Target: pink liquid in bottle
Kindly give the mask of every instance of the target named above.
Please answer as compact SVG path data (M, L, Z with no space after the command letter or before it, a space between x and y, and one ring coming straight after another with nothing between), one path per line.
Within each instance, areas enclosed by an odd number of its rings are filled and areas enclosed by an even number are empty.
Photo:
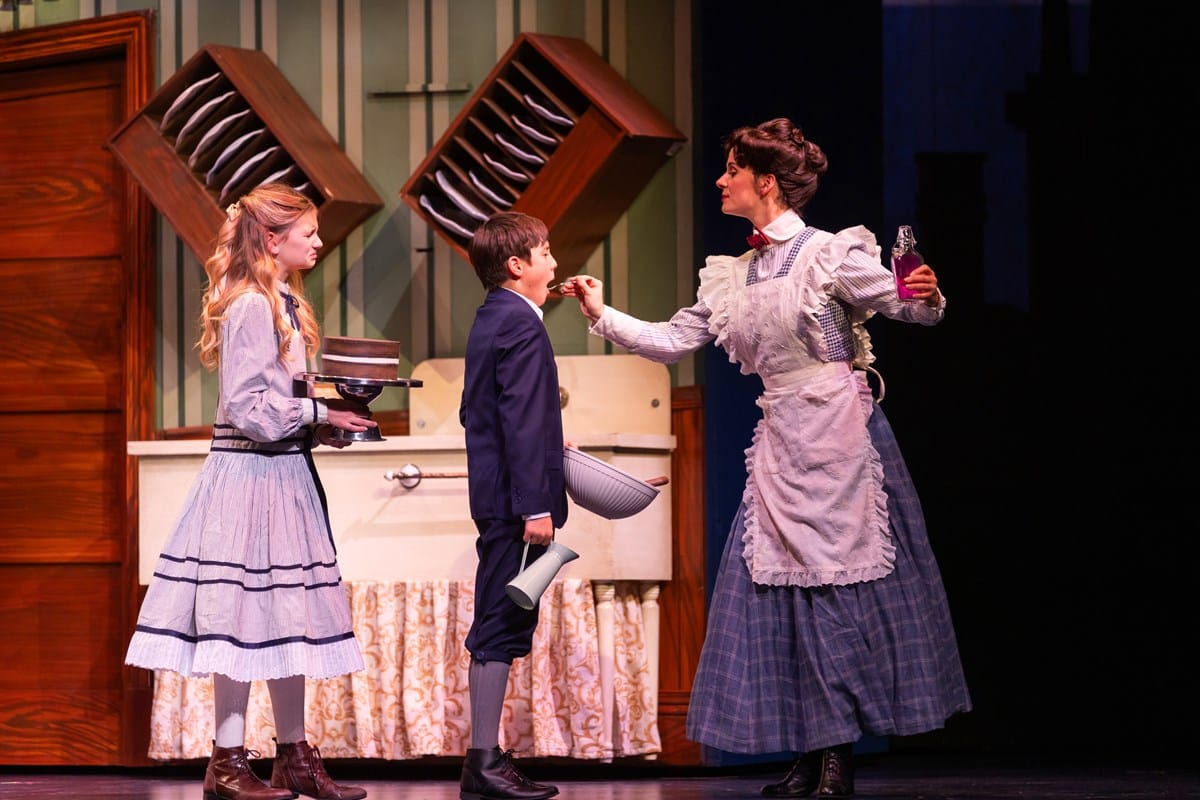
M918 299L913 291L907 288L904 283L904 279L925 262L923 257L915 248L916 241L910 225L900 225L898 231L896 242L892 249L891 266L899 299L905 301L913 301Z

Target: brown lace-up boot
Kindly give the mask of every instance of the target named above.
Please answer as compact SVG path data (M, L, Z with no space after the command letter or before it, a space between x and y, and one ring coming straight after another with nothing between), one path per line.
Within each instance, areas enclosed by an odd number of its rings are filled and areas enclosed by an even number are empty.
M318 748L310 746L305 739L295 743L279 743L276 739L276 754L272 768L271 786L283 788L319 800L360 800L367 796L367 791L361 787L340 785L334 782L326 771Z
M291 790L271 787L255 775L249 763L249 759L261 757L259 753L241 746L230 748L217 747L214 741L212 754L205 773L203 788L203 800L293 800L296 796Z
M816 796L827 798L845 798L854 795L854 769L852 755L852 745L845 744L824 749L822 753L820 782L816 791Z

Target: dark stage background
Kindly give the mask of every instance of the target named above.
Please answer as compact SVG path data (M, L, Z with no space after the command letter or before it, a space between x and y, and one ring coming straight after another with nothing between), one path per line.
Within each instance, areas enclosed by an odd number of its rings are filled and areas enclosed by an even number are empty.
M735 4L697 4L697 253L740 252L748 224L722 215L714 182L724 165L719 138L735 127L787 115L826 151L831 163L808 217L827 230L863 223L889 248L898 225L910 222L950 301L945 323L929 330L876 318L869 323L888 393L884 403L920 492L947 588L975 709L934 734L871 743L866 747L1188 760L1196 753L1195 572L1190 413L1192 344L1185 321L1192 311L1196 245L1197 35L1181 7L1151 3L891 3L743 1ZM705 363L710 581L739 498L759 385L710 347Z

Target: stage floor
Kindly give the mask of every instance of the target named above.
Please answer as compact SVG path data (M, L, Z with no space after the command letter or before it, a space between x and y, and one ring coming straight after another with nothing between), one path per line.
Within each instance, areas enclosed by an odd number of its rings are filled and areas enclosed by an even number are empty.
M1123 800L1200 800L1200 769L1068 764L1049 765L1035 760L915 757L884 754L857 757L856 800ZM710 800L758 797L762 785L781 779L788 765L756 765L738 770L538 761L520 763L533 780L557 784L562 800ZM90 800L200 800L203 763L141 770L36 769L0 766L0 797L4 800L33 800L43 798L86 798ZM429 764L409 762L328 762L328 769L337 781L366 787L369 800L458 800L457 767L451 759ZM269 776L269 761L255 762L258 775Z

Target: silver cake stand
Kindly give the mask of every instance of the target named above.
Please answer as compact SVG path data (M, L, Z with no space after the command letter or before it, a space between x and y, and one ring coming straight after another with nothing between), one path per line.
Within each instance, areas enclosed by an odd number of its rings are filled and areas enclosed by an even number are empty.
M307 384L307 396L313 397L313 386L318 383L333 384L338 394L345 399L358 401L368 405L381 394L384 388L391 387L419 388L424 384L420 379L377 379L355 378L306 372L295 376ZM334 438L345 441L358 442L370 442L385 441L376 426L361 432L353 432L335 428Z

